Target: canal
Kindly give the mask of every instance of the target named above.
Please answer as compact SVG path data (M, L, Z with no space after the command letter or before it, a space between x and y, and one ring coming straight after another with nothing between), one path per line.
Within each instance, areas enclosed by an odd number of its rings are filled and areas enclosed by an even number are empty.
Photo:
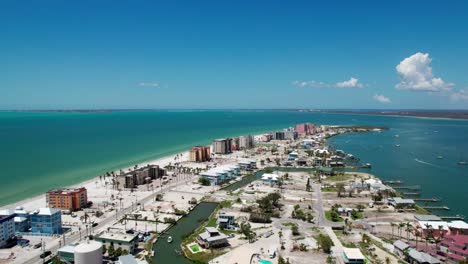
M153 247L155 254L153 261L154 264L191 264L192 262L179 253L181 252L180 246L184 237L190 234L209 218L219 203L201 202L187 215L179 220L176 225L172 227L155 243ZM167 236L171 236L173 239L172 243L167 242Z

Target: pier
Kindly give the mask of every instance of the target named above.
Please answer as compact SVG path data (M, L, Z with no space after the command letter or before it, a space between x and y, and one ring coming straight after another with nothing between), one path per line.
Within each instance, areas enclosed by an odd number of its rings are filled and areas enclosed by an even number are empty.
M418 196L422 194L419 192L407 192L405 193L401 193L405 196Z
M446 211L450 210L450 208L446 206L422 206L423 209L432 210L448 210Z
M403 181L399 180L391 180L387 181L383 181L384 184L403 184Z
M465 216L461 215L457 215L455 216L440 216L441 219L446 220L463 220L461 221L465 220Z
M419 190L422 188L418 185L414 186L397 186L391 187L394 189L410 190Z
M434 198L417 198L413 199L414 201L425 202L440 202L441 200L442 199Z

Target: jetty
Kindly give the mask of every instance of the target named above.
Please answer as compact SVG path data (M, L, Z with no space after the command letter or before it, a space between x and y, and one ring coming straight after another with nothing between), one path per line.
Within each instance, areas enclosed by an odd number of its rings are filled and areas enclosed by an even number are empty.
M423 209L432 210L448 210L446 211L450 210L450 208L446 206L422 206Z

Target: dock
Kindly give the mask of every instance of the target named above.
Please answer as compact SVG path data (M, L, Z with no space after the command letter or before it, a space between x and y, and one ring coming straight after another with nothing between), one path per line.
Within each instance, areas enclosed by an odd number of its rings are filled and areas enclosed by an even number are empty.
M418 196L422 194L419 192L407 192L405 193L401 193L405 196Z
M450 208L446 206L422 206L423 209L432 210L448 210L446 211L450 210Z
M417 198L413 199L414 201L425 202L440 202L441 200L442 199L434 198Z
M403 184L403 181L399 180L391 180L387 181L383 181L384 184Z
M446 220L463 220L461 221L465 220L465 216L461 215L456 215L458 216L440 216L441 219Z
M421 188L421 186L417 185L415 186L395 186L391 188L395 189L410 190L420 190Z

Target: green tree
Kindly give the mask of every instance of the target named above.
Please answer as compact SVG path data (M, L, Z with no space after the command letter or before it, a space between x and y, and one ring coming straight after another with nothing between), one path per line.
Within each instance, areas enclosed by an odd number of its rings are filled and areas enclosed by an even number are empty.
M337 192L337 196L340 197L343 195L341 194L345 192L345 187L343 183L337 183L336 186Z
M307 179L306 187L306 191L310 192L311 191L310 178Z
M323 234L319 234L318 239L317 237L317 242L319 246L323 251L324 252L328 254L331 252L331 248L334 246L333 242L329 236Z

